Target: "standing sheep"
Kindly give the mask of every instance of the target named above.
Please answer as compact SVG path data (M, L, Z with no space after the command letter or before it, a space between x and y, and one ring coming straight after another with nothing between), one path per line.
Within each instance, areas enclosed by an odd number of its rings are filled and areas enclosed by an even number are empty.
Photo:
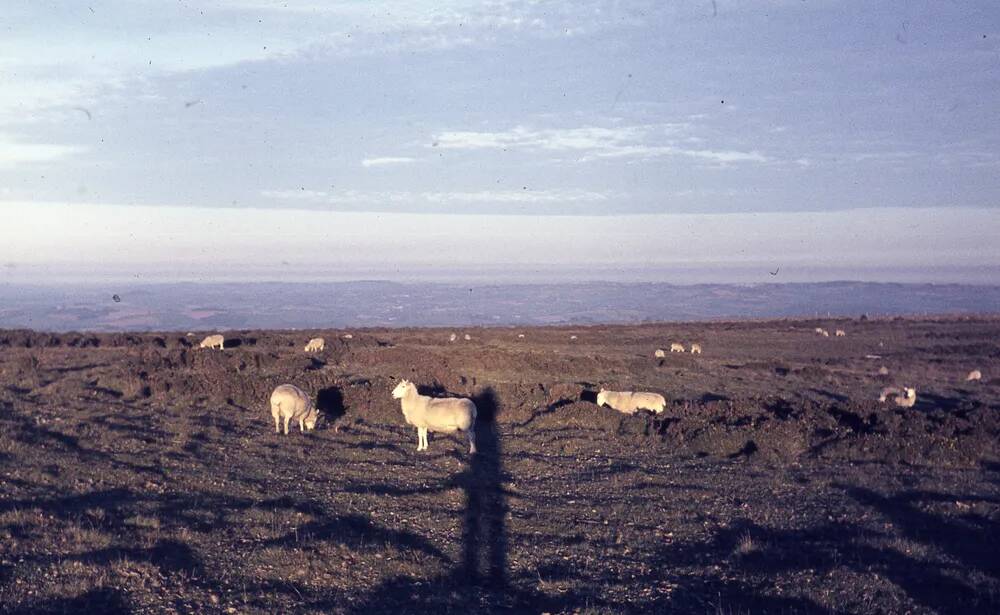
M271 413L275 423L276 433L281 433L281 422L283 421L284 434L287 436L290 420L298 420L301 432L315 429L318 417L318 412L310 398L299 388L290 384L284 384L275 388L270 397Z
M702 349L701 345L696 343L692 343L691 346L690 350L691 354L702 354Z
M840 329L836 329L835 332L835 336L838 337L844 337L846 336L846 332L844 330Z
M654 353L654 357L657 358L665 358L666 354L664 350L662 349L656 349Z
M427 431L451 433L457 431L465 432L469 443L469 454L476 454L474 426L477 415L476 405L468 398L433 398L419 394L416 385L404 379L392 390L392 397L401 401L402 412L407 423L416 427L418 432L418 451L428 449Z
M312 338L307 344L304 349L305 352L317 352L325 350L325 342L324 338L318 337L320 338Z
M217 347L223 351L225 342L224 335L218 334L208 336L203 339L198 348L213 348Z
M685 351L683 344L677 343L672 343L670 347L670 351L671 353L675 352L684 353Z
M640 410L650 410L658 414L662 412L667 404L664 397L658 393L644 392L626 392L608 391L602 388L597 395L597 406L607 405L613 409L626 414L633 414Z

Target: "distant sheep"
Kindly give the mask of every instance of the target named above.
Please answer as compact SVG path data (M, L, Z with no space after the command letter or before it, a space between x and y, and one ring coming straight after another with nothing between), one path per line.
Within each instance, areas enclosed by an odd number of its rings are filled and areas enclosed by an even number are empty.
M296 386L289 384L284 384L275 388L270 398L271 414L274 420L276 433L281 433L281 423L283 422L284 435L288 435L289 421L294 420L298 421L301 432L314 429L318 418L318 412L309 396Z
M307 344L304 349L305 352L314 352L323 351L325 348L325 342L324 338L312 338Z
M685 351L683 344L677 343L672 343L670 347L670 351L671 353L675 352L684 353Z
M886 376L889 375L889 369L885 366L881 366L878 371L878 375L882 376Z
M455 342L458 338L457 339L457 334L453 333L451 335L450 333L449 340L451 342Z
M428 431L447 432L464 431L468 439L470 455L476 452L474 430L477 411L475 404L470 399L460 398L433 398L419 394L416 385L403 379L392 391L392 397L401 401L402 412L407 423L416 427L418 432L418 451L426 450L428 446L427 435Z
M836 329L835 332L835 336L838 337L844 337L846 336L846 332L844 330L840 329Z
M353 339L353 335L349 333L342 335L343 339Z
M973 381L979 381L983 378L980 370L976 369L971 371L970 371L965 380L968 382Z
M469 341L471 341L472 338L471 335L467 334L464 335L464 340Z
M520 339L526 338L525 337L525 335L523 333L516 336Z
M657 358L663 358L666 356L666 352L662 349L656 349L654 353L654 357Z
M218 334L206 336L200 343L199 348L213 348L217 347L223 351L225 342L224 335Z
M702 347L699 345L701 344L693 343L690 348L690 352L693 354L701 354L702 352Z
M886 387L882 389L879 399L879 401L885 403L888 399L892 399L897 406L910 408L914 406L916 402L916 393L914 388Z
M571 335L569 339L572 340L576 340L579 338L575 335Z
M606 405L625 414L633 414L640 410L650 410L658 414L665 410L666 400L661 394L647 392L626 392L608 391L602 388L597 395L597 405L602 406Z
M816 332L824 337L829 337L830 335L828 331L822 328L818 328L817 327Z

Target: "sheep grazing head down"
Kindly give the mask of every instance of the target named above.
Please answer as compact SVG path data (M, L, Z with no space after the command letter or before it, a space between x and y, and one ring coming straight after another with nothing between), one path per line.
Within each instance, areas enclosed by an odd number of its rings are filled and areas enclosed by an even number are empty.
M596 402L598 406L602 406L606 403L607 399L607 392L602 388L599 392L597 396Z
M401 399L405 397L408 393L410 389L414 387L412 383L404 379L393 389L392 394L393 399Z

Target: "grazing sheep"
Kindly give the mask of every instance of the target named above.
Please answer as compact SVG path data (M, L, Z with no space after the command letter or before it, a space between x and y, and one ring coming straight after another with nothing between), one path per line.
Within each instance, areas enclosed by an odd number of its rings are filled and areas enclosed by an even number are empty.
M817 327L813 330L817 333L821 335L824 330L824 329L820 327Z
M276 433L281 433L281 424L283 420L284 434L287 436L290 420L298 420L300 431L311 430L315 428L318 417L318 412L310 398L299 388L290 384L284 384L275 388L270 397L271 413L275 423Z
M607 405L613 409L626 414L633 414L640 410L650 410L658 414L662 413L667 403L664 397L658 393L644 392L624 392L608 391L602 388L597 395L597 406Z
M846 336L846 332L844 330L840 329L836 329L835 332L835 336L838 337L844 337Z
M304 349L305 352L314 352L323 351L325 348L325 340L322 338L312 338L307 344Z
M824 337L829 337L829 335L830 335L828 331L822 328L818 328L816 329L817 333L818 333Z
M977 369L970 371L965 380L968 382L971 381L980 381L982 377L981 371Z
M690 352L693 354L701 354L702 352L702 348L700 344L694 343L692 344L691 345Z
M655 358L664 358L666 355L665 351L662 349L656 349L654 353Z
M392 397L401 401L402 412L407 423L416 427L418 432L418 451L428 449L427 432L431 431L451 433L457 431L464 431L468 439L470 455L476 452L474 430L477 411L475 404L468 398L433 398L419 394L416 385L403 379L392 391Z
M213 348L217 347L221 350L223 350L225 341L223 335L218 334L208 336L203 339L198 348Z
M675 352L684 353L685 349L683 345L679 343L672 343L670 347L670 351L671 353Z
M353 335L348 333L343 335L343 339L353 339Z
M450 342L454 342L457 340L457 336L455 333L451 333L453 334L450 334L449 339Z
M914 388L904 387L894 387L890 386L882 389L879 399L879 401L884 403L891 397L897 406L910 408L914 406L916 402L916 393Z
M468 334L465 334L464 336L464 340L469 341L471 341L472 337Z

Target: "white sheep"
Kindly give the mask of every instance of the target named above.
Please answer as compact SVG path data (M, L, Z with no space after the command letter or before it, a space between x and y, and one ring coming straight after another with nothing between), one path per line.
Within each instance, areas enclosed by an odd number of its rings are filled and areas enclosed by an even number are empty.
M324 338L311 338L304 348L304 352L314 352L323 351L325 348L325 342Z
M468 334L465 334L464 336L464 340L469 341L473 338Z
M672 343L670 347L670 351L671 353L675 352L684 353L685 351L683 344L677 343Z
M878 371L878 375L882 376L886 376L889 375L889 369L885 366L881 366Z
M208 336L203 339L198 348L213 348L217 347L221 350L223 350L225 341L223 335L218 334Z
M281 422L283 421L284 434L287 436L290 420L298 420L300 431L311 430L315 428L318 417L318 412L309 396L296 386L289 384L284 384L275 388L270 397L271 413L274 420L276 433L281 433Z
M569 339L572 340L576 340L579 338L575 335L571 335Z
M846 332L844 330L840 329L836 329L835 332L835 336L838 337L844 337L846 336Z
M353 339L353 335L349 333L342 335L343 339L349 339L347 340Z
M818 328L816 329L817 333L818 333L824 337L829 337L830 335L828 331L822 328Z
M640 410L650 410L658 414L664 411L666 404L665 397L657 393L645 392L626 392L608 391L602 388L597 395L597 406L607 405L613 409L626 414L633 414Z
M654 357L657 358L663 358L667 355L663 349L656 349L654 353Z
M392 390L392 397L401 401L402 412L407 423L416 427L418 432L418 451L428 449L427 431L451 433L457 431L465 432L469 443L469 454L476 453L474 429L477 412L475 404L468 398L433 398L419 394L416 385L404 379Z
M453 333L451 333L449 337L449 341L451 342L455 342L458 338L457 339L457 334Z
M701 345L696 343L692 343L690 348L690 352L693 354L702 354L702 349Z
M973 381L980 381L982 378L982 374L980 370L976 369L971 371L970 371L965 380L968 382Z
M893 387L889 386L882 389L879 399L880 402L884 402L891 397L897 406L910 408L914 406L916 402L916 393L915 388L909 387Z
M525 335L522 333L517 335L518 338L521 339L525 338Z

